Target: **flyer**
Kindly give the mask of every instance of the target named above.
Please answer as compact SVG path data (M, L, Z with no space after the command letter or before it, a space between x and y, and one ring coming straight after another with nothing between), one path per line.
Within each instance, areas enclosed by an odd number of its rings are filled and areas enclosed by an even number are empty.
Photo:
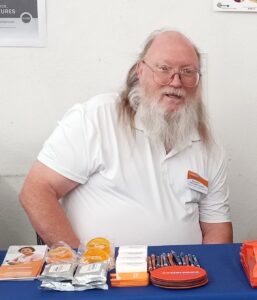
M45 257L48 247L45 245L13 245L8 248L6 255L0 267L0 280L23 280L34 279L40 272L42 268L44 263Z
M46 4L45 0L0 0L0 46L35 47L42 47L46 46Z
M235 12L257 12L257 0L214 0L213 3L213 9L217 11L225 11L230 12L228 11Z

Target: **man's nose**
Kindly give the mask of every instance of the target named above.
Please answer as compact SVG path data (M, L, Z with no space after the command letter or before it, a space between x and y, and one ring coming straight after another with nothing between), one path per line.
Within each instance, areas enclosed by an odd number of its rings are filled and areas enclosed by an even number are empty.
M171 78L169 85L170 86L176 87L177 88L182 86L182 81L181 83L180 75L177 73L176 73L172 75Z

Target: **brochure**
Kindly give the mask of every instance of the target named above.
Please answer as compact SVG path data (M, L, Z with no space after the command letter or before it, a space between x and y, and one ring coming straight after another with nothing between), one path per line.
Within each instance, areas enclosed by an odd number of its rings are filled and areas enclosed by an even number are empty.
M0 267L0 280L27 280L36 278L40 274L42 267L44 263L45 257L48 247L45 245L13 245L8 248L6 255Z

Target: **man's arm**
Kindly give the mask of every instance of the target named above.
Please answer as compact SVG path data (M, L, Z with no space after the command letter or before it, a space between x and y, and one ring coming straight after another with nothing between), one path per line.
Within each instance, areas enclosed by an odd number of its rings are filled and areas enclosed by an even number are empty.
M78 185L79 184L59 174L38 161L36 161L33 166L26 179L20 195L20 200L22 205L27 213L32 224L36 231L40 236L49 246L58 241L64 241L73 247L79 247L79 241L72 228L58 200L61 198Z
M212 223L200 222L203 238L203 244L211 244L228 243L232 243L233 241L233 234L232 223L230 222L216 223Z

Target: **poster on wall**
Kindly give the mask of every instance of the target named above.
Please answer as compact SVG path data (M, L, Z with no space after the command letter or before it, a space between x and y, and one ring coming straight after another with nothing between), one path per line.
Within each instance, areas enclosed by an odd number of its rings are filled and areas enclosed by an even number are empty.
M237 11L238 12L257 12L257 0L214 0L213 2L213 6L214 10L219 11L225 11L229 12L229 11L233 12Z
M0 46L35 47L42 47L46 46L46 5L45 0L0 0Z

